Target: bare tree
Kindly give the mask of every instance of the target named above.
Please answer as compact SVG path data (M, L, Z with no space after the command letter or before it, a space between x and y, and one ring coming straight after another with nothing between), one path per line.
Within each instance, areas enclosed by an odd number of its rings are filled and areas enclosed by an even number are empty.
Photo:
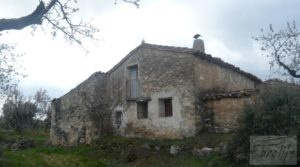
M20 30L26 27L32 27L34 31L37 27L50 27L50 34L54 37L59 33L63 34L66 40L71 43L75 43L82 47L82 40L85 38L91 39L95 39L94 34L99 31L97 27L91 25L90 21L86 21L82 20L77 21L72 17L80 10L76 6L77 0L39 0L37 6L34 11L27 15L16 18L0 18L0 37L1 39L2 32L12 30ZM16 71L16 63L15 59L20 55L15 53L14 52L14 46L0 42L0 94L9 89L9 87L15 83L12 79L21 74ZM138 8L140 0L122 0L122 1L133 4ZM114 0L115 4L119 0Z
M270 23L269 29L266 33L262 28L261 31L261 35L253 38L260 43L261 49L264 55L271 58L270 64L271 68L275 68L278 73L285 75L289 75L295 78L300 78L300 46L299 41L300 33L297 29L295 22L294 21L291 25L288 21L286 28L278 31L274 30L272 25ZM284 69L282 73L282 69Z
M15 65L16 57L17 59L20 55L14 53L14 51L15 47L7 44L1 44L0 42L0 95L2 95L6 92L13 88L13 87L17 82L16 76L20 75L23 76L25 76L18 72L15 66L16 64Z
M52 30L51 33L54 36L56 36L57 32L62 32L67 40L71 42L75 42L81 45L82 39L86 37L90 38L94 38L93 34L99 29L91 25L89 21L83 21L83 20L76 22L72 20L72 16L79 11L79 8L74 6L79 0L50 0L48 3L41 0L33 12L25 16L17 18L0 19L0 31L11 30L20 30L26 27L31 26L35 27L44 24L50 25ZM125 2L132 3L138 7L140 0L122 0ZM116 4L117 0L115 0Z
M37 110L37 117L41 118L45 118L47 115L48 110L49 112L50 102L50 98L46 90L41 88L35 93L35 94L33 98L34 102L35 106L36 104Z

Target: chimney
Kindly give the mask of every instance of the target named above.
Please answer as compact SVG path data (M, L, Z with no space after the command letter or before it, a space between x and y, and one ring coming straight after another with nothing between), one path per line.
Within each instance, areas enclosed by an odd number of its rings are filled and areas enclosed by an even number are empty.
M201 39L194 39L193 48L194 49L200 52L205 53L204 41Z
M192 37L194 38L193 49L194 49L200 52L205 53L204 42L203 40L197 38L201 37L201 35L200 34L196 34Z

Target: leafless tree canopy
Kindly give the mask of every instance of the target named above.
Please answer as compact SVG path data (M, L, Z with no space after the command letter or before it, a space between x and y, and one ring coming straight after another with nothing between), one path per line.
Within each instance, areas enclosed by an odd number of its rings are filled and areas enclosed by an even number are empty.
M1 44L0 42L0 95L2 95L6 92L17 83L18 80L14 77L17 76L23 76L23 75L19 73L15 66L15 59L18 58L19 55L14 53L15 47L7 44Z
M2 31L16 30L20 30L26 27L33 27L34 29L38 27L51 27L50 33L54 37L59 33L63 34L66 40L72 43L76 43L82 46L82 39L85 38L94 39L94 34L99 31L97 27L92 26L89 21L81 20L75 20L73 16L79 11L79 7L75 7L78 0L40 0L40 1L35 10L31 13L25 16L21 16L18 18L0 18L0 39ZM15 59L19 55L14 53L14 46L8 45L9 44L0 43L0 94L3 90L7 90L10 85L12 85L11 81L13 77L20 74L16 70L14 65ZM133 4L138 8L140 0L122 0L122 1ZM115 4L119 0L114 0Z
M261 50L266 56L271 58L270 63L271 67L275 67L279 73L281 68L285 69L284 70L283 75L289 75L295 78L300 78L300 46L299 41L300 34L294 21L291 25L288 21L286 28L282 30L276 31L274 30L272 25L269 26L269 30L266 32L261 28L261 36L253 38L260 43Z
M48 94L46 89L44 89L40 88L35 94L33 98L33 103L36 105L37 109L37 116L41 118L46 117L47 112L49 111L50 103L51 98L50 97Z
M0 31L9 30L19 30L29 26L36 26L44 24L50 25L51 29L51 34L55 37L58 32L62 32L67 40L71 42L75 42L81 45L81 39L85 37L93 38L93 34L99 30L87 22L82 21L74 22L71 18L74 13L78 12L79 9L75 7L71 7L78 1L76 0L67 0L63 1L57 0L52 0L46 4L44 1L40 1L40 2L34 11L29 15L18 18L0 19Z
M87 21L82 20L78 22L74 22L71 17L77 12L78 12L80 8L74 7L78 0L51 0L48 2L40 1L35 10L29 15L18 18L6 18L0 19L0 32L6 30L19 30L29 26L41 25L45 22L52 27L52 35L56 36L57 32L62 32L65 36L70 42L75 42L81 45L81 39L85 37L94 38L93 34L99 30L93 26ZM124 2L131 3L138 7L140 0L123 0ZM117 3L117 0L114 1Z

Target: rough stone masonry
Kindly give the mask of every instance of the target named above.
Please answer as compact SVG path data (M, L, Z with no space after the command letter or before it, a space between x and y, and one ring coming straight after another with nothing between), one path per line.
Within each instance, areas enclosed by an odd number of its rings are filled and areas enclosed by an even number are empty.
M199 50L188 48L166 46L143 43L132 51L109 71L106 73L97 72L85 81L65 95L53 101L52 108L51 132L50 137L53 144L68 145L76 145L82 143L89 143L103 134L110 133L130 137L163 138L181 138L193 136L197 134L203 130L209 121L216 121L217 125L216 127L220 129L229 129L233 127L237 116L241 111L243 104L250 96L243 96L244 101L237 98L229 98L224 96L222 101L216 102L212 99L199 101L209 93L225 93L254 90L262 82L258 78L240 69L217 58L211 56ZM208 113L213 111L216 115L215 119L207 118L204 113Z

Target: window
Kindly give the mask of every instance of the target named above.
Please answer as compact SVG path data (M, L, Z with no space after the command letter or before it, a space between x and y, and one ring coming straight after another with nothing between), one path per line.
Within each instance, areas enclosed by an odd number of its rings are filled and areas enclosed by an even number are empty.
M169 117L173 115L172 106L172 98L167 98L163 99L159 99L159 111L160 113L159 112L160 117Z
M115 123L119 129L120 125L121 127L122 121L122 111L116 111L115 119Z
M137 118L139 119L143 119L148 118L148 103L147 101L145 102L137 102Z
M138 96L138 67L137 65L133 65L133 66L128 67L128 72L129 74L127 82L127 93L128 97L133 98L139 97Z

